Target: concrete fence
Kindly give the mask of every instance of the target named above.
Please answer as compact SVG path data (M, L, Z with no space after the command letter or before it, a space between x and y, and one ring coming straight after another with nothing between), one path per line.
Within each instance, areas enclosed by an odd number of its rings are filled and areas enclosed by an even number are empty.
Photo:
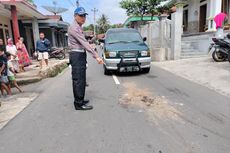
M167 19L168 15L163 15L159 16L159 20L157 21L150 21L141 25L142 24L137 24L136 29L141 33L142 37L147 37L147 42L146 42L150 48L153 62L154 61L175 60L180 59L181 53L183 27L182 23L183 11L183 5L179 3L177 5L177 10L176 12L171 14L171 16L172 20Z
M166 17L160 19L162 20L156 21L152 21L138 27L138 31L141 33L142 37L146 37L147 39L147 43L151 51L152 59L152 60L157 61L169 60L171 56L171 28L172 21L167 19Z

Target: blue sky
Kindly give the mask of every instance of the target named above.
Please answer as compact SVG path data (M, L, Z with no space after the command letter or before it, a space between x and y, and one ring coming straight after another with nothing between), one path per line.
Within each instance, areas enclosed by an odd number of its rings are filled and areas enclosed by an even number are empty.
M123 23L127 18L125 11L119 7L119 2L122 0L80 0L80 6L82 6L85 8L89 15L87 18L87 22L86 25L93 23L93 12L91 11L93 8L97 8L98 10L96 18L99 18L102 13L106 14L109 18L110 23L112 24L119 23ZM69 10L68 11L62 14L64 20L70 23L73 21L73 13L75 9L76 8L72 5L76 3L76 0L56 0L57 4L57 6L66 8ZM40 11L44 14L51 14L41 7L45 5L52 6L53 6L53 0L34 0L34 1L37 6L39 11Z

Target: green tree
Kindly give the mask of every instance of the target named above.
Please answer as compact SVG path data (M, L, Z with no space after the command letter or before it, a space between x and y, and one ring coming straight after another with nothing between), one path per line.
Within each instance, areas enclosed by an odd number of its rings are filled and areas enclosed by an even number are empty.
M109 27L111 28L122 28L123 26L123 24L114 24Z
M26 0L29 2L34 3L33 0Z
M163 5L162 5L157 8L158 12L163 13L166 11L171 12L171 9L174 5L175 7L176 0L171 0L169 1Z
M87 26L84 26L83 29L85 31L93 31L94 30L94 26L95 25L91 24Z
M140 10L141 6L139 6L140 4L140 0L122 0L120 3L120 7L126 10L126 12L128 16L137 15L141 15L141 11Z
M100 18L97 20L98 28L98 33L101 34L106 32L110 27L109 21L108 17L104 14L102 14Z
M164 2L168 0L122 0L120 3L120 7L126 10L127 15L130 16L139 16L151 14L153 17L153 15L158 13L158 9L157 9L163 1Z

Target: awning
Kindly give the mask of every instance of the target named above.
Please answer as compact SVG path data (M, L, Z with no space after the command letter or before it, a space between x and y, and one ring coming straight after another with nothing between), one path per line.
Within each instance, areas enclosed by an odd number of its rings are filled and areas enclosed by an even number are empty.
M69 23L61 21L49 20L39 20L38 23L39 23L39 27L45 27L43 26L49 27L64 28L68 28L69 24Z
M59 21L50 19L48 20L38 20L39 28L55 28L67 30L69 26L69 23L63 21ZM31 26L32 22L31 20L23 20L22 23L26 26Z
M9 0L1 0L0 3L4 5L5 5L5 11L6 9L9 13L10 7L11 5L15 5L18 13L18 18L21 19L30 19L36 17L34 18L42 19L46 18L43 14L39 12L34 4L29 2L26 0L13 0L15 1Z
M160 19L156 16L142 16L144 17L138 16L133 16L135 17L130 17L125 21L124 25L125 27L129 25L131 22L144 21L155 21Z

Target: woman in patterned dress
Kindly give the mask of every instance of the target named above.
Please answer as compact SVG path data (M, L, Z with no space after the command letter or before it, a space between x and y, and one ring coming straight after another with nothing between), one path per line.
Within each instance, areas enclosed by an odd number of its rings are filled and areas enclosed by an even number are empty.
M26 67L30 65L31 63L31 61L28 54L25 44L23 43L24 39L21 37L22 38L18 38L18 43L16 44L17 50L18 50L17 55L19 59L18 64L19 62L20 71L25 71L24 67Z

